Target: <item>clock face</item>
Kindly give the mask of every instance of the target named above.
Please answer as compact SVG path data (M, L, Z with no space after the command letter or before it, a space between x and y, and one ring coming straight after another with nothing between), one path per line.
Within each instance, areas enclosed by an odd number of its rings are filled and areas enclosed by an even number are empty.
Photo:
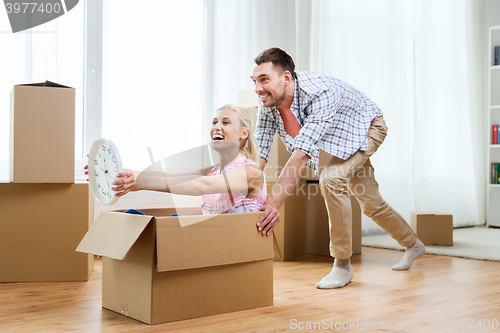
M118 179L116 174L123 171L121 160L118 151L112 141L102 139L98 139L94 143L89 154L88 171L89 180L93 194L100 203L107 205L115 204L119 197L115 197L115 193L112 189L112 183Z

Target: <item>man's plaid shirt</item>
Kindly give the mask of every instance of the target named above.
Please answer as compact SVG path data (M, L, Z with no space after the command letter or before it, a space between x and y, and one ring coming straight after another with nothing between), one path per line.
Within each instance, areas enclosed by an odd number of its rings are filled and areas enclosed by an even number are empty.
M290 137L286 132L277 107L265 108L259 100L258 120L255 133L260 150L260 156L267 160L274 135L276 131L291 154L296 148L310 156L307 166L311 168L317 172L319 160L319 148L332 155L345 160L360 149L366 152L368 144L368 129L373 119L383 115L378 106L368 98L365 94L342 81L325 75L308 72L297 72L295 80L295 92L291 110L302 128L295 138Z

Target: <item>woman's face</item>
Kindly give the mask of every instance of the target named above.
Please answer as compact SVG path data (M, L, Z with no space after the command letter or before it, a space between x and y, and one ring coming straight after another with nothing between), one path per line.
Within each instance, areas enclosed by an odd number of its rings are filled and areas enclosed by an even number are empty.
M216 112L212 121L212 125L210 133L213 142L224 142L233 143L241 147L242 142L247 138L249 134L249 130L242 130L240 127L240 122L237 113L230 109L224 109Z

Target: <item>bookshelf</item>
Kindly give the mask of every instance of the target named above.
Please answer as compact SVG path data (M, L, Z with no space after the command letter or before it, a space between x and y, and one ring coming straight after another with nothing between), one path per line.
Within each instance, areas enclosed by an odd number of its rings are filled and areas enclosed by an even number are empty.
M493 144L493 125L500 125L500 65L495 65L495 47L500 45L500 26L494 26L489 29L489 41L488 50L489 54L488 69L488 128L489 133L488 138L488 161L487 165L488 169L487 176L487 225L500 227L500 184L493 184L492 163L500 163L500 144Z

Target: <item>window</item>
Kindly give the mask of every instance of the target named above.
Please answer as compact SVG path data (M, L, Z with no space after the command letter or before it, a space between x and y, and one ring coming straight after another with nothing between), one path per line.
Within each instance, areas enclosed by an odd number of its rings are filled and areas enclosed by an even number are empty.
M77 178L83 176L82 171L90 145L96 138L103 137L114 141L120 151L125 168L143 168L150 164L148 149L150 147L156 160L202 144L208 133L202 133L203 65L203 0L173 1L152 0L145 2L108 0L101 2L86 1L80 3L68 13L52 21L26 31L12 34L7 16L3 10L0 16L0 42L3 50L0 63L2 78L0 82L0 181L8 181L9 157L9 134L10 92L15 84L41 82L48 80L76 88L76 128L75 153Z
M10 93L14 85L18 84L40 82L48 80L76 88L76 126L75 157L81 160L83 152L82 147L83 89L83 52L84 8L83 4L77 6L71 11L57 19L25 31L13 34L5 11L0 10L0 43L2 47L0 66L1 79L0 84L0 181L9 181L9 155Z
M145 168L151 163L147 148L151 147L154 159L158 160L176 153L202 144L203 62L203 0L175 1L164 1L157 0L148 2L116 1L103 1L102 102L102 136L113 141L119 149L125 168Z

